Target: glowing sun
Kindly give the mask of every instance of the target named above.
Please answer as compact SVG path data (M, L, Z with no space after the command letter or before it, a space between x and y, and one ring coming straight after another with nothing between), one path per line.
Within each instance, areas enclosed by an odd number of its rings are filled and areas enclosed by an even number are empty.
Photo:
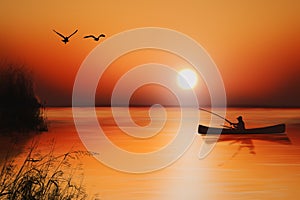
M183 69L178 73L177 80L178 85L183 89L191 89L195 87L197 83L198 79L197 78L197 73L196 75L195 71L188 69Z

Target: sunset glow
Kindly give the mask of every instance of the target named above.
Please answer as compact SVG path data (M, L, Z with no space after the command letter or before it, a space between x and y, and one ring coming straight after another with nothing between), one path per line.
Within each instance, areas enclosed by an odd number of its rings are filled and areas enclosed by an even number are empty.
M198 199L217 200L241 199L246 200L300 199L300 0L227 1L221 0L96 0L74 1L0 0L0 131L0 199L53 199L158 200L194 200Z
M191 89L195 87L197 83L197 74L193 71L189 69L184 69L178 73L177 82L179 86L183 89Z
M130 0L128 1L93 1L82 3L64 3L56 1L37 3L33 1L20 1L16 3L12 1L2 1L0 9L1 13L0 54L2 59L17 63L25 64L32 69L35 77L36 89L41 99L45 100L48 105L56 106L71 105L72 90L76 74L82 62L95 47L114 35L130 29L153 26L167 28L184 33L202 45L217 65L223 78L229 105L259 105L282 106L299 106L300 96L293 91L299 89L300 82L297 75L300 71L300 36L300 17L299 13L300 3L296 1L280 1L242 2L238 1L229 3L225 1L210 2L194 1L145 1L141 2ZM69 35L78 29L77 33L72 36L67 44L63 43L58 35L52 31L53 29L65 35ZM107 36L97 42L91 39L84 39L83 37L90 34L97 35L103 33ZM111 70L110 76L114 82L115 73L131 63L119 63L116 70ZM142 61L144 57L137 57L133 59ZM163 57L157 57L157 61L163 60ZM105 85L111 85L109 78ZM102 96L97 98L107 98L107 96Z

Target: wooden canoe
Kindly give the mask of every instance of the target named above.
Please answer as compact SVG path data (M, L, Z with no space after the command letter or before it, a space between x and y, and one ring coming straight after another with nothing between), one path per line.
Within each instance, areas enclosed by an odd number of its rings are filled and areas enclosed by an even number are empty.
M278 124L276 125L263 127L257 128L253 128L241 130L234 129L228 128L221 128L209 127L201 125L198 126L198 133L201 134L207 134L207 133L209 129L209 134L219 134L217 133L226 134L269 134L284 133L285 131L285 124Z

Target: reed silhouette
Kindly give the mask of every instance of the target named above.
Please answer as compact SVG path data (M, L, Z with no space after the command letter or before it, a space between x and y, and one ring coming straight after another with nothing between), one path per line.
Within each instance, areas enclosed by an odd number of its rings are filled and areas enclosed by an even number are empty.
M5 62L1 62L0 65L0 133L15 132L43 131L47 131L47 126L45 112L45 107L39 100L35 93L34 89L33 78L29 70L25 66L19 65L9 64Z
M86 38L93 38L95 41L99 41L100 37L105 37L105 35L103 34L101 34L97 37L93 35L88 35L83 37Z
M34 200L41 199L48 200L69 199L67 200L76 199L86 199L87 195L82 184L83 175L78 174L81 168L80 163L76 164L75 160L79 160L84 156L90 156L90 152L80 151L70 151L64 154L56 155L54 153L54 143L50 144L48 153L42 152L37 148L38 144L33 142L26 157L24 159L22 164L18 166L13 159L11 159L9 155L4 161L0 169L0 199L27 200Z
M74 34L78 32L78 30L75 30L71 35L67 36L65 36L58 32L54 30L53 31L61 37L64 39L60 40L66 44L68 41L69 43L69 38L74 35Z

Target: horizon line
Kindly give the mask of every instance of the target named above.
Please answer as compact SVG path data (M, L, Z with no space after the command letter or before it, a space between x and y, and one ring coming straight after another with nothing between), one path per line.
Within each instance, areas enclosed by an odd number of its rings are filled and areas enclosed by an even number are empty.
M225 107L228 108L292 108L300 108L300 106L285 106L287 105L279 106L281 105L274 106L268 105L270 106L262 105L229 105ZM47 108L61 108L63 107L70 108L74 106L70 105L48 105L44 107ZM151 104L153 105L136 105L124 106L125 105L112 106L115 107L151 107L156 104ZM84 106L75 106L79 108L82 107L113 107L110 105L100 105L90 106L86 106L82 105ZM189 108L194 107L196 106L192 106L186 105L188 106L170 105L161 105L164 107L185 107ZM202 106L198 106L199 108L203 107L208 108L212 107L209 105L203 105ZM222 106L215 106L215 108L222 108Z

